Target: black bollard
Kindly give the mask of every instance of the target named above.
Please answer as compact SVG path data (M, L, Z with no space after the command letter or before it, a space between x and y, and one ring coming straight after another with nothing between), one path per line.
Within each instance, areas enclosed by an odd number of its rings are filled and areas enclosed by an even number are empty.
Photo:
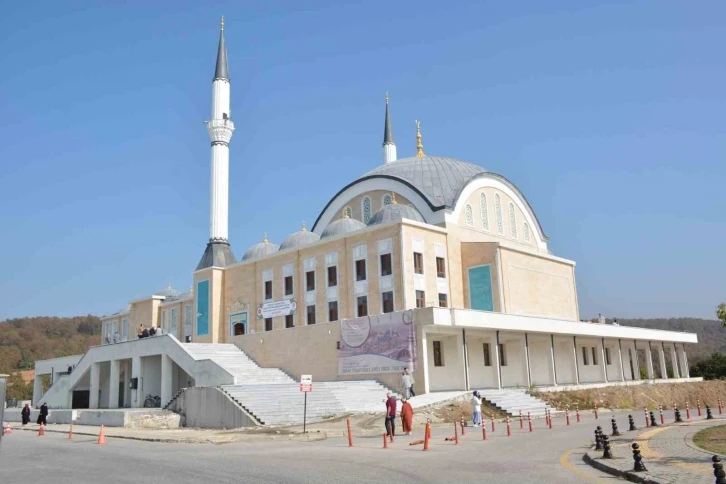
M608 436L603 434L602 438L603 442L603 454L602 458L605 459L612 459L613 457L612 452L611 454L611 449Z
M675 422L677 423L681 423L683 422L680 412L678 408L676 408L675 411Z
M714 475L716 478L715 484L726 484L726 472L724 472L723 465L719 456L715 455L712 458L714 471Z
M614 417L611 420L612 432L612 436L619 436L621 435L618 430L616 421Z
M637 443L633 443L632 446L633 451L634 467L634 472L646 472L647 470L642 461L641 452Z
M712 419L714 418L711 412L710 406L706 405L706 412L707 414L706 419Z
M635 427L634 420L631 414L628 416L629 422L629 431L634 431L638 429Z
M658 425L655 418L654 413L653 411L650 411L650 423L651 427L658 426Z
M594 432L595 434L595 450L602 450L601 439L601 435L600 431L596 429Z

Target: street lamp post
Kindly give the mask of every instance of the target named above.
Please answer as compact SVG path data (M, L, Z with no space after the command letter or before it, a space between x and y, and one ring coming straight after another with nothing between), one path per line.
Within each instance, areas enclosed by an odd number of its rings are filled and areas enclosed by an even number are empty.
M1 447L4 431L4 410L5 406L6 386L7 379L8 375L0 374L0 449Z

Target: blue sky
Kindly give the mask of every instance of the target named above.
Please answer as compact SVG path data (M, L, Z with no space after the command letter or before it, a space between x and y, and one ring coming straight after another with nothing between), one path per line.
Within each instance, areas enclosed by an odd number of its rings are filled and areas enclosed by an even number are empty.
M330 6L323 2L136 2L100 7L97 2L38 2L6 4L0 24L0 317L110 313L169 284L187 290L208 236L209 144L203 121L209 118L219 16L224 13L232 89L232 116L237 128L231 144L230 239L237 256L267 233L274 242L312 222L336 190L381 163L384 93L389 91L399 157L415 154L415 119L421 120L426 152L471 161L509 178L522 189L535 209L556 255L576 260L581 317L603 314L624 317L685 316L713 317L715 305L725 299L726 179L725 89L726 3L720 1L564 2L360 2Z

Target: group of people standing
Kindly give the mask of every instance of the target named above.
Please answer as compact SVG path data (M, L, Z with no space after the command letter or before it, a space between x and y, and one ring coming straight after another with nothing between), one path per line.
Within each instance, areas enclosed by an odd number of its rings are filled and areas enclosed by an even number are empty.
M49 411L47 404L44 402L40 409L39 415L36 423L39 425L47 425L47 418ZM31 414L31 410L29 404L26 403L24 407L21 412L22 425L26 425L30 422Z
M137 335L139 339L153 336L162 335L163 331L161 326L157 327L153 326L149 328L145 328L142 323L137 331Z
M395 437L396 420L397 412L397 398L390 393L387 393L387 397L385 401L386 407L386 415L385 424L387 436L391 436ZM414 415L412 406L406 397L403 396L400 414L403 432L407 435L410 435L412 431L413 415Z

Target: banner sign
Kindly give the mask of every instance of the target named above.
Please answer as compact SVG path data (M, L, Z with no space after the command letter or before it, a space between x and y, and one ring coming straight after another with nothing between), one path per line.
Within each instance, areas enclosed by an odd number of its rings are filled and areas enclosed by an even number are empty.
M296 300L293 298L280 301L268 302L258 305L257 314L258 319L264 319L285 316L296 313Z
M339 375L346 375L376 373L400 373L407 368L413 373L416 362L416 336L412 310L401 312L354 318L341 321L341 340L338 355Z

